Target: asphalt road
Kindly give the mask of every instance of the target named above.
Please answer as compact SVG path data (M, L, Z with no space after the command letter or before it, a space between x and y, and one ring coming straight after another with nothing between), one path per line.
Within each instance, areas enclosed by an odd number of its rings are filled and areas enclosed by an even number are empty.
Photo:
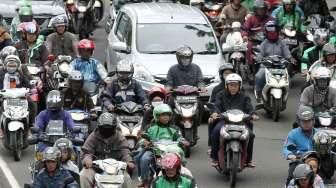
M246 169L238 175L238 179L237 188L274 188L283 187L287 172L287 162L281 157L281 149L283 141L286 137L287 133L291 129L291 125L294 120L299 96L299 88L302 83L297 77L294 81L294 88L290 90L290 93L287 105L287 109L281 113L280 120L276 123L266 116L264 111L260 111L261 119L255 123L255 132L256 136L254 148L254 160L257 166L255 169ZM206 153L207 149L207 126L201 126L199 131L200 135L200 139L197 146L192 149L191 157L188 162L187 167L190 168L200 188L210 188L229 187L228 180L223 176L218 173L215 169L211 167ZM20 185L30 181L30 177L28 169L29 162L33 160L33 146L23 152L22 160L19 162L14 162L13 157L3 147L0 143L0 151L1 155L15 176ZM103 27L95 31L93 38L96 44L95 56L102 61L104 60L105 32ZM328 0L329 6L336 6L336 0ZM251 89L247 91L251 93Z

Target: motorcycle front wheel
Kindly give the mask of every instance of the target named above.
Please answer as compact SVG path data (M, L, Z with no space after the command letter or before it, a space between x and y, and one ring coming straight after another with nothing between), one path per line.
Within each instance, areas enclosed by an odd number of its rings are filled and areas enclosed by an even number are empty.
M281 99L273 99L273 103L274 101L273 105L272 118L274 122L278 122L280 113L281 103Z
M238 152L232 152L231 150L230 170L230 187L233 188L235 187L236 183L236 179L239 167L239 157L240 153Z
M22 131L18 130L19 131L10 132L10 143L12 150L13 156L15 161L20 161L21 159L22 150L20 146L20 142L22 139Z

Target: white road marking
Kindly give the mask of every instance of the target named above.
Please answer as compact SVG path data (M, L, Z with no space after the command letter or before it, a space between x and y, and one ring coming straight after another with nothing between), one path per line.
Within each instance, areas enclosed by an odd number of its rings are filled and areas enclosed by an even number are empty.
M7 180L9 184L12 188L17 188L21 187L15 178L12 172L5 161L4 161L2 157L0 157L0 167L3 172L3 173L7 179Z

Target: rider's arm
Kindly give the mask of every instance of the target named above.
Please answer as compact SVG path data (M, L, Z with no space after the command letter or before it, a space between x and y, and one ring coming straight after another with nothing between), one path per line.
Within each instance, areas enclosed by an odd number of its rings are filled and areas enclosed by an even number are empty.
M251 98L249 96L245 96L244 105L245 109L244 110L243 109L244 113L250 114L253 113L254 109L253 104L252 106Z
M310 99L309 95L311 95L310 87L308 87L304 89L301 95L299 102L299 108L302 106L308 106L306 105L310 106L310 102L312 101L309 101L309 97Z
M293 135L293 131L290 131L288 135L286 140L283 145L283 156L286 160L288 157L288 155L293 154L292 152L287 149L287 146L290 144L294 144L295 142L295 136Z
M205 86L205 84L203 80L203 75L201 70L199 66L196 65L197 71L196 69L197 73L197 87L200 88L204 88Z
M304 18L304 12L300 6L296 5L295 8L295 10L299 12L300 16L300 18Z
M69 112L65 111L64 112L64 119L65 117L64 121L68 129L73 130L74 126L74 122Z
M107 107L111 105L112 103L113 105L113 95L114 91L113 90L113 86L114 82L111 82L113 83L107 85L103 91L101 97L101 98L103 102L104 107Z
M92 132L88 137L84 143L82 147L82 149L80 155L81 160L82 160L86 157L90 157L92 160L95 153L95 149L97 142L96 144L95 137L95 132Z
M276 18L278 13L279 13L282 8L283 10L283 6L280 6L276 8L276 10L275 8L271 14L272 17L275 18Z
M97 65L96 69L97 67L97 72L99 75L101 79L101 80L105 80L106 79L108 74L107 73L106 69L105 68L102 64L101 62L97 61L96 65Z
M42 175L39 174L35 176L32 187L35 188L44 188L45 186L43 182L43 180L44 178L40 176Z
M135 90L137 99L136 103L138 104L142 104L143 105L148 104L148 100L147 99L144 91L142 87L138 82L134 80L135 82Z
M46 124L47 124L46 121L47 116L46 111L43 111L41 112L37 115L35 123L35 127L37 127L38 128L40 133L44 131Z
M78 41L76 36L73 34L72 33L72 38L73 38L72 42L72 46L74 57L72 58L79 57L79 54L77 46Z
M119 142L120 143L117 143L119 147L120 151L121 158L120 160L127 163L133 161L131 155L130 156L130 152L129 148L128 143L125 137L119 134L117 134Z
M250 29L252 26L252 17L249 17L245 22L243 25L242 30L242 37L248 37L249 35Z
M41 50L40 63L43 65L47 62L48 58L49 52L46 46L45 45L41 45Z
M52 38L53 34L51 34L47 36L45 44L47 49L51 54L52 52Z
M171 88L169 89L173 88L174 84L174 77L173 70L174 66L172 67L168 70L167 77L166 88Z
M281 48L283 49L281 49L283 57L288 60L290 60L292 57L289 49L288 46L284 41L285 40L281 40Z
M89 110L90 110L94 108L94 103L92 99L89 94L86 94L85 99L86 102L84 108L85 108Z
M215 108L217 109L214 109L214 113L215 112L219 113L227 111L226 110L224 105L223 107L223 103L221 98L223 93L223 91L219 93L216 95L215 104Z

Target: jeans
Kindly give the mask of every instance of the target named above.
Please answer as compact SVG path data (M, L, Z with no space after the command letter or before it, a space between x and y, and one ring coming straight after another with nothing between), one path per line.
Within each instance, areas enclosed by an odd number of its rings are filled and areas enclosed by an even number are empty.
M135 161L137 165L138 175L141 179L142 181L149 180L152 178L155 171L155 160L154 155L151 151L147 151L143 149L140 149L140 151L135 157Z
M220 131L223 126L225 126L223 121L219 121L221 122L218 122L214 129L213 128L212 133L211 138L212 136L211 143L212 148L211 151L211 158L215 160L218 160L218 153L220 149ZM247 147L247 157L246 161L251 163L253 155L253 150L254 138L255 136L253 132L253 125L252 123L248 123L247 126L249 130L249 139Z
M265 67L262 65L261 65L258 71L255 76L255 88L256 92L261 92L266 83L265 71Z
M83 90L87 92L90 96L93 96L97 94L98 92L97 93L98 89L98 84L94 82L88 81L84 81L83 88Z

